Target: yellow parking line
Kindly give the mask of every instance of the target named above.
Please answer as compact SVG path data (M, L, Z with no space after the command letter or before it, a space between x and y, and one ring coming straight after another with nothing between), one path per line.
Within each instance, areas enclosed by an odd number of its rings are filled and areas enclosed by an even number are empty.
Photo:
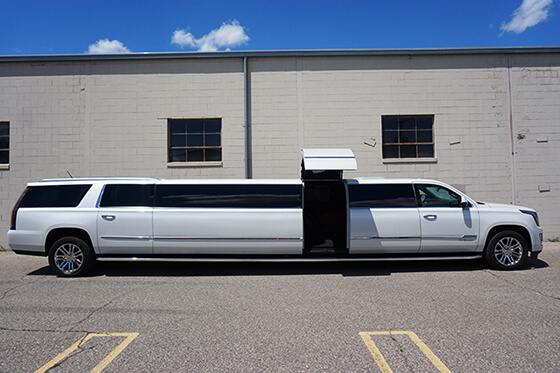
M67 349L43 366L34 373L45 373L67 357L73 352L92 338L97 337L126 337L123 342L122 342L114 349L96 366L91 371L91 373L99 373L121 352L140 334L138 333L89 333Z
M413 331L379 331L377 332L359 332L359 333L369 350L377 364L383 373L391 373L393 372L383 356L373 341L371 336L376 335L407 335L412 340L439 371L443 373L451 373L450 371L443 363Z

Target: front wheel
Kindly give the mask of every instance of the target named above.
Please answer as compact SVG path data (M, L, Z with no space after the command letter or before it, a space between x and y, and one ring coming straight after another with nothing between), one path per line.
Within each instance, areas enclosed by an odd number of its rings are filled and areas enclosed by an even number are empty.
M74 277L85 274L91 267L93 265L94 259L90 246L81 239L74 237L63 237L55 242L51 247L49 251L49 264L56 274L63 277Z
M500 270L513 270L518 269L524 266L527 260L528 254L528 246L526 240L519 233L512 231L503 231L493 236L487 245L485 258L490 267Z

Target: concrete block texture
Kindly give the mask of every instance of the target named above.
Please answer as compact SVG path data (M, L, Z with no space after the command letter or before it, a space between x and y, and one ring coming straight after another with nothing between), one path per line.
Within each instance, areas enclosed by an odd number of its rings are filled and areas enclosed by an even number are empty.
M344 55L314 56L249 56L245 78L242 57L169 58L104 60L98 59L4 62L0 62L0 121L10 123L10 169L0 168L0 244L5 245L12 207L27 182L48 178L66 177L70 173L76 177L245 178L245 106L249 125L250 141L249 164L254 178L298 178L300 174L300 149L305 148L351 148L357 157L359 171L348 173L347 177L432 178L460 186L475 199L526 205L539 210L546 238L560 237L560 211L554 207L560 196L560 150L556 146L560 138L560 53L480 54L475 52L463 54L348 56ZM167 161L168 137L168 119L222 118L222 164L170 167ZM427 162L415 160L389 161L383 159L381 120L383 115L434 115L435 158ZM245 82L249 101L245 102Z

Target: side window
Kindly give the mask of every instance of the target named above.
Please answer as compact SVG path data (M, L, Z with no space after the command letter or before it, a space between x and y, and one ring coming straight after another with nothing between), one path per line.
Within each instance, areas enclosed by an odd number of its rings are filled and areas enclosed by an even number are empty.
M91 184L88 185L65 185L43 186L32 186L27 188L18 207L36 207L40 208L57 207L77 207L91 186Z
M191 207L228 208L284 208L301 207L301 185L158 185L156 189L156 207Z
M220 118L214 119L168 119L168 162L211 162L222 161L222 122Z
M461 196L456 193L441 186L433 185L420 184L415 186L419 202L420 207L460 207L461 200L462 200Z
M9 157L10 133L9 122L0 122L0 165L9 164Z
M348 186L349 188L349 201L350 207L386 208L413 208L417 207L413 189L411 184L352 184Z
M128 184L109 184L105 186L99 206L102 207L153 207L153 197L154 185Z

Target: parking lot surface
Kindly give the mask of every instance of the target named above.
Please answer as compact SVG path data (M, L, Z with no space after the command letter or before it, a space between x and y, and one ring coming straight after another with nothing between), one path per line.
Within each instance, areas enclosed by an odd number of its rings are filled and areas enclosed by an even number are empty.
M560 372L560 243L545 243L545 251L526 270L503 272L486 269L480 261L317 263L190 263L173 264L100 263L88 277L69 279L55 277L48 267L46 258L19 256L11 252L0 252L0 372L121 372L126 371L191 372L390 372Z

